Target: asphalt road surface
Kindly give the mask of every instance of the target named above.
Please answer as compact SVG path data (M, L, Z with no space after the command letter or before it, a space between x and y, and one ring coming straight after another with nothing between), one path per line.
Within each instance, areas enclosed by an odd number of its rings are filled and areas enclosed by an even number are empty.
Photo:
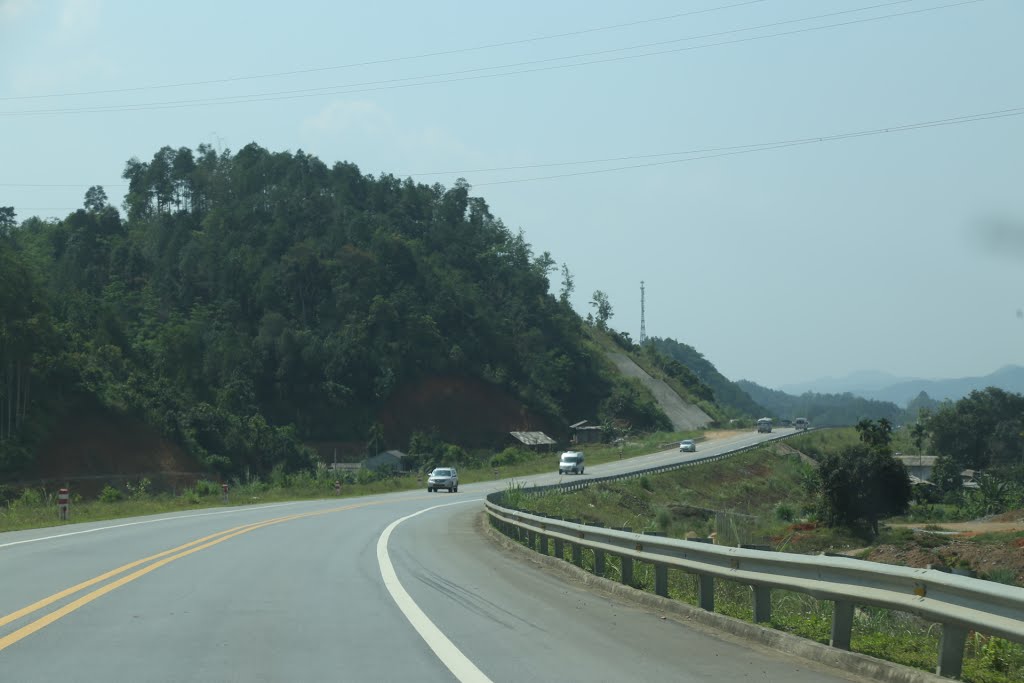
M594 593L510 556L481 536L476 525L484 494L507 486L501 481L461 486L459 494L411 492L359 498L228 508L0 534L0 681L324 681L752 681L805 682L857 680L838 672L660 617L647 610ZM701 445L696 455L669 451L629 461L587 466L585 478L728 450L760 439L752 433ZM524 483L550 484L558 474L525 478Z

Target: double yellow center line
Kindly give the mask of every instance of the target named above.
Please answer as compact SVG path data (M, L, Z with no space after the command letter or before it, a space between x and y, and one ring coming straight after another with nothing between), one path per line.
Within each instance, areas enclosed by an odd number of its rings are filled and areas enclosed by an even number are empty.
M254 530L298 519L385 503L390 501L373 501L311 512L295 514L235 527L209 535L176 547L127 564L56 593L0 618L0 628L8 624L47 607L67 597L120 575L125 575L78 598L64 606L0 638L1 651L108 593L174 561Z

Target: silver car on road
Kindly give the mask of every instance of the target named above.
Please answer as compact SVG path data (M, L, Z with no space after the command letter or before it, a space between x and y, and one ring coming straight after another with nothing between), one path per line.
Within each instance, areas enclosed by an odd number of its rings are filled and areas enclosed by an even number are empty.
M427 486L428 492L434 492L442 488L446 489L450 492L458 492L458 476L455 468L447 467L433 469L428 477Z

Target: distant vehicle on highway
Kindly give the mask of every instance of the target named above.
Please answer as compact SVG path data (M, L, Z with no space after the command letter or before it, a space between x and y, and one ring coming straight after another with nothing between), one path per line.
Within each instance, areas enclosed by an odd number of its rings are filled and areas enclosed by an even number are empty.
M770 418L764 417L757 420L757 433L772 433L772 419Z
M566 451L560 455L558 474L574 473L573 474L584 474L584 453L580 451Z
M809 422L807 418L800 417L794 420L793 426L799 431L807 430L809 427Z
M428 478L427 487L428 492L434 492L442 488L446 488L450 493L458 491L458 476L455 468L435 468L430 474Z
M680 442L679 452L696 452L696 443L692 440L688 439Z

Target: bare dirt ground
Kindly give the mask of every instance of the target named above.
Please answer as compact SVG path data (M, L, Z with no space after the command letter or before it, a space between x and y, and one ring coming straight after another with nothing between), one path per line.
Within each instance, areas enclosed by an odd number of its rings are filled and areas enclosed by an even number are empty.
M1024 511L1015 511L1000 516L983 520L928 525L928 530L957 532L967 536L993 532L1024 531ZM893 524L894 527L923 528L922 524Z
M1024 537L998 542L979 542L973 538L985 533L1024 531L1024 510L1016 510L996 516L973 521L932 525L908 524L892 525L917 529L914 543L899 545L884 545L872 548L865 558L872 561L922 568L931 565L941 565L952 568L964 568L972 570L980 577L984 578L994 570L1013 571L1017 585L1024 586Z
M704 432L705 440L709 441L721 439L753 431L748 429L746 430L708 430Z

